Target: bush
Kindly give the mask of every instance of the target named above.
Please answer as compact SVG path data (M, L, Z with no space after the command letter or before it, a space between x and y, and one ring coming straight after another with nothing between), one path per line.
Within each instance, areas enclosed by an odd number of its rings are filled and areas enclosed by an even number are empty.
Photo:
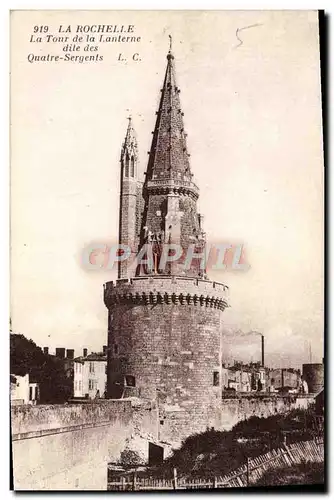
M142 463L142 459L138 452L131 450L127 449L123 451L122 451L120 455L120 464L124 465L125 466L134 466L138 465Z

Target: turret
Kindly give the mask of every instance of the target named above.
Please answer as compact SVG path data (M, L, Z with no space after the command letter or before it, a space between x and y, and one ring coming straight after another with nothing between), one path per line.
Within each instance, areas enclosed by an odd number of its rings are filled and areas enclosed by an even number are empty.
M119 245L128 246L131 250L131 257L123 261L120 261L118 265L118 278L129 278L131 273L130 266L133 258L137 251L138 245L138 183L137 179L138 155L138 151L137 140L130 116L125 138L122 148L120 161L121 165L120 196L119 238Z

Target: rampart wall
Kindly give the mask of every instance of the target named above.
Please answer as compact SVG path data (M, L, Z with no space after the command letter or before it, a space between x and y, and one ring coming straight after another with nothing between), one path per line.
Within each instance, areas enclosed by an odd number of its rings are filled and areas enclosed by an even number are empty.
M154 408L140 409L133 408L131 400L108 400L104 402L94 402L87 404L46 405L34 406L14 406L11 411L12 435L12 452L15 490L106 490L107 480L107 462L117 461L121 452L135 433L134 424L141 428L142 434L148 433L153 440L157 437L157 415Z

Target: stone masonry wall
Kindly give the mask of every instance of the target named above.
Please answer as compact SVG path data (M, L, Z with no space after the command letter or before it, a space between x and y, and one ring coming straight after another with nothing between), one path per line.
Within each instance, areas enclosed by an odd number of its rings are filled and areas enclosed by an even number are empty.
M178 447L184 438L193 433L205 431L206 427L213 427L219 430L230 429L239 421L254 415L266 417L279 412L286 412L296 408L306 408L315 401L313 396L246 396L223 399L222 405L219 404L220 392L215 390L213 399L209 399L202 386L202 399L199 393L193 394L193 403L188 406L183 403L191 403L179 396L174 383L174 404L168 404L142 400L111 400L86 404L68 405L14 406L11 411L14 484L15 490L105 490L107 482L107 463L118 461L124 449L135 449L147 461L149 441L163 446L166 442ZM194 376L194 387L198 382Z
M128 277L129 269L132 259L137 253L138 240L137 233L137 181L132 178L122 178L122 185L120 201L120 216L119 239L121 243L130 247L133 255L126 260L119 263L119 277Z
M222 310L211 304L190 303L178 304L174 303L138 304L134 302L110 304L107 296L106 301L110 310L109 350L110 354L108 366L108 389L110 398L119 390L119 385L126 375L135 377L135 384L140 397L159 401L160 417L160 440L169 441L182 438L191 433L205 430L207 426L220 426L221 389L220 370L222 354L221 333ZM168 290L169 294L173 292L200 296L208 292L223 297L225 286L204 281L196 284L196 279L150 279L132 280L132 285L121 282L117 288L122 295L125 290L134 294L137 290ZM214 383L214 371L218 375Z
M13 466L15 490L76 490L107 490L107 462L118 460L127 443L139 433L148 439L156 440L158 436L157 427L158 423L157 414L152 405L132 407L132 400L109 400L102 402L91 402L87 404L63 405L17 406L11 408Z
M221 419L216 421L208 422L208 427L213 427L217 430L229 430L240 421L254 416L266 418L277 413L285 413L300 408L305 409L314 403L314 396L304 395L306 396L293 395L289 396L263 395L259 396L255 395L243 396L223 399L221 407ZM197 408L190 408L190 414L184 411L167 411L160 412L160 431L159 436L162 441L166 440L170 442L176 447L180 446L182 440L186 436L196 432L202 432L206 429L197 425L188 424L191 418L196 419Z
M22 437L28 433L30 438L33 433L52 431L69 427L107 423L116 419L120 419L125 422L129 422L132 414L131 401L109 401L85 404L47 405L39 405L35 406L29 405L12 407L11 412L11 425L13 437L20 436Z
M284 413L299 408L306 408L314 402L314 398L307 396L299 396L295 395L287 396L269 396L265 395L257 396L243 396L228 398L224 398L222 401L222 415L221 430L229 430L240 421L254 416L266 418L277 413Z

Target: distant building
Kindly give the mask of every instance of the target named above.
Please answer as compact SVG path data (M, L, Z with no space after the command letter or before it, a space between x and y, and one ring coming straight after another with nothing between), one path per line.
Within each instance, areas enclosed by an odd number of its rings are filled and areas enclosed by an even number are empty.
M307 382L308 386L309 392L315 394L319 392L324 386L324 363L309 363L307 364L303 364L303 379Z
M252 364L248 365L240 363L235 363L234 366L228 367L222 366L222 388L226 391L233 390L237 392L251 392L266 391L267 387L266 374L266 369L259 364Z
M266 391L267 387L266 380L266 372L265 368L261 366L256 370L254 370L256 385L256 390L260 392L262 392Z
M251 371L232 367L227 369L227 385L224 385L229 389L233 389L238 392L251 392Z
M73 369L74 371L74 359L75 351L74 349L70 349L60 348L57 347L55 351L55 356L59 359L63 360L63 362L64 372L67 378L71 378L73 379L74 374ZM44 354L49 354L49 349L46 347L43 348Z
M276 369L272 369L268 371L267 375L270 388L272 392L280 390L283 388L288 388L291 390L299 390L301 386L301 376L300 371L292 368L283 369L279 368Z
M29 374L22 376L11 374L10 377L10 389L11 403L12 405L27 404L36 404L39 399L39 384L35 383L29 381Z
M227 367L223 366L221 370L221 383L222 389L223 391L227 389L228 387L228 376L229 370Z
M100 398L104 398L105 396L107 377L107 356L104 348L104 353L92 353L87 355L86 351L84 356L73 359L74 373L74 398L86 398L91 399Z
M263 367L260 362L246 364L239 361L234 361L234 366L229 366L223 364L221 369L222 391L248 392L285 393L308 393L308 385L304 377L301 376L300 370L292 368L283 368L271 369L267 367ZM313 365L307 374L311 371L313 376L312 382L315 377L313 374L314 370ZM316 364L316 375L320 371Z
M301 392L305 394L308 394L309 392L307 381L302 378L301 387Z

